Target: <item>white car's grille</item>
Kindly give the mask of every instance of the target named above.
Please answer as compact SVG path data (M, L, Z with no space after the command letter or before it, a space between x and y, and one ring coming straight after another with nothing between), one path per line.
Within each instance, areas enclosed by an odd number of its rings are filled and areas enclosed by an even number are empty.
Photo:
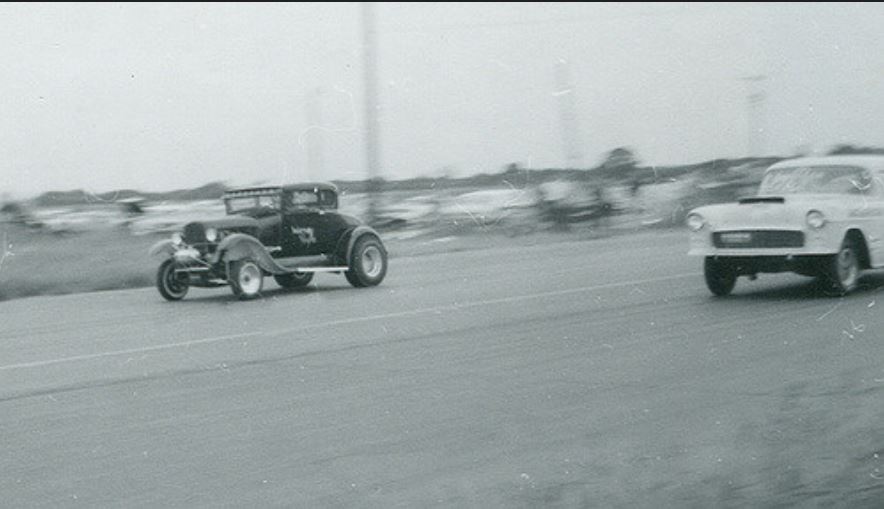
M725 249L730 248L734 249L745 248L777 248L800 247L804 247L804 233L800 231L766 230L735 230L733 231L722 231L713 233L713 243L715 247Z

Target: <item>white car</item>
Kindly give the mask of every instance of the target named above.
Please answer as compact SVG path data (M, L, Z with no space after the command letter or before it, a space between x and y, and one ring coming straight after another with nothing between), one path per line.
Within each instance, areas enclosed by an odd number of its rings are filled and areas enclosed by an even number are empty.
M801 158L778 162L765 171L757 196L742 199L737 203L705 206L694 209L687 215L687 225L691 231L689 255L703 256L705 279L710 292L721 297L733 291L737 277L745 275L754 280L758 273L791 272L821 278L826 286L842 295L855 289L862 269L884 268L884 156L828 156L813 158Z

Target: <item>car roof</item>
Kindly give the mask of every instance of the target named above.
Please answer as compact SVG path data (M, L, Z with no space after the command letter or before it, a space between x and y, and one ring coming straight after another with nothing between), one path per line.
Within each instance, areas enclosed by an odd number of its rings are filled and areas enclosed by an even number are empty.
M283 191L310 191L314 192L321 191L329 191L338 192L338 188L334 184L325 182L309 182L307 183L299 183L282 186L266 186L243 188L233 189L224 193L224 198L243 196L247 196L268 195L277 194Z
M312 183L302 183L286 185L282 189L286 191L297 190L320 191L324 190L329 191L338 192L338 188L334 184L326 182L314 182Z
M236 198L239 197L262 196L268 196L277 195L281 192L281 187L253 187L251 188L246 188L234 189L227 191L222 195L222 199Z
M803 166L821 166L826 165L857 166L878 172L884 171L884 156L878 155L834 155L832 156L806 157L791 159L779 162L768 168L768 171L773 169Z

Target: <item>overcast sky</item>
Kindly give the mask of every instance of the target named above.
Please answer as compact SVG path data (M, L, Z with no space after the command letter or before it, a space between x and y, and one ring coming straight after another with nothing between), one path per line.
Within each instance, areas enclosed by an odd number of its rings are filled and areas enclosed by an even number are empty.
M800 148L823 149L842 142L884 146L884 7L878 4L377 4L378 58L382 176L393 180L412 176L496 172L511 161L532 167L564 167L567 163L561 128L562 95L555 78L556 63L567 60L574 86L572 114L579 129L576 144L590 167L616 146L631 146L645 164L667 165L746 155L750 148L746 76L766 75L762 146L768 154L788 155ZM359 4L1 4L0 13L0 191L21 196L49 190L84 189L97 192L121 188L168 190L222 180L233 184L363 178L366 174L363 121L363 44ZM322 155L310 168L308 149Z

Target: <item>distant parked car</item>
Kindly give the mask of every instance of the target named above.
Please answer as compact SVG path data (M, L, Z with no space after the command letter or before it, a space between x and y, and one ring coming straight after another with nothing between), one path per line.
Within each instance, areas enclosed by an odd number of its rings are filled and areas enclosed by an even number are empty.
M209 287L229 285L238 297L246 299L259 295L263 287L263 277L271 275L281 287L292 288L306 286L317 272L343 273L351 285L359 288L381 284L387 272L387 251L378 233L355 218L338 212L338 190L333 184L320 183L242 189L226 193L223 197L227 215L224 219L191 222L169 239L155 245L150 252L166 257L158 268L156 284L160 294L169 301L183 299L190 286Z
M830 156L789 160L772 165L765 173L756 197L740 199L738 203L705 206L692 210L687 217L687 225L691 231L689 254L704 257L704 273L707 286L713 294L721 296L731 293L739 276L789 271L820 278L827 287L840 294L855 290L861 270L884 267L884 156Z

